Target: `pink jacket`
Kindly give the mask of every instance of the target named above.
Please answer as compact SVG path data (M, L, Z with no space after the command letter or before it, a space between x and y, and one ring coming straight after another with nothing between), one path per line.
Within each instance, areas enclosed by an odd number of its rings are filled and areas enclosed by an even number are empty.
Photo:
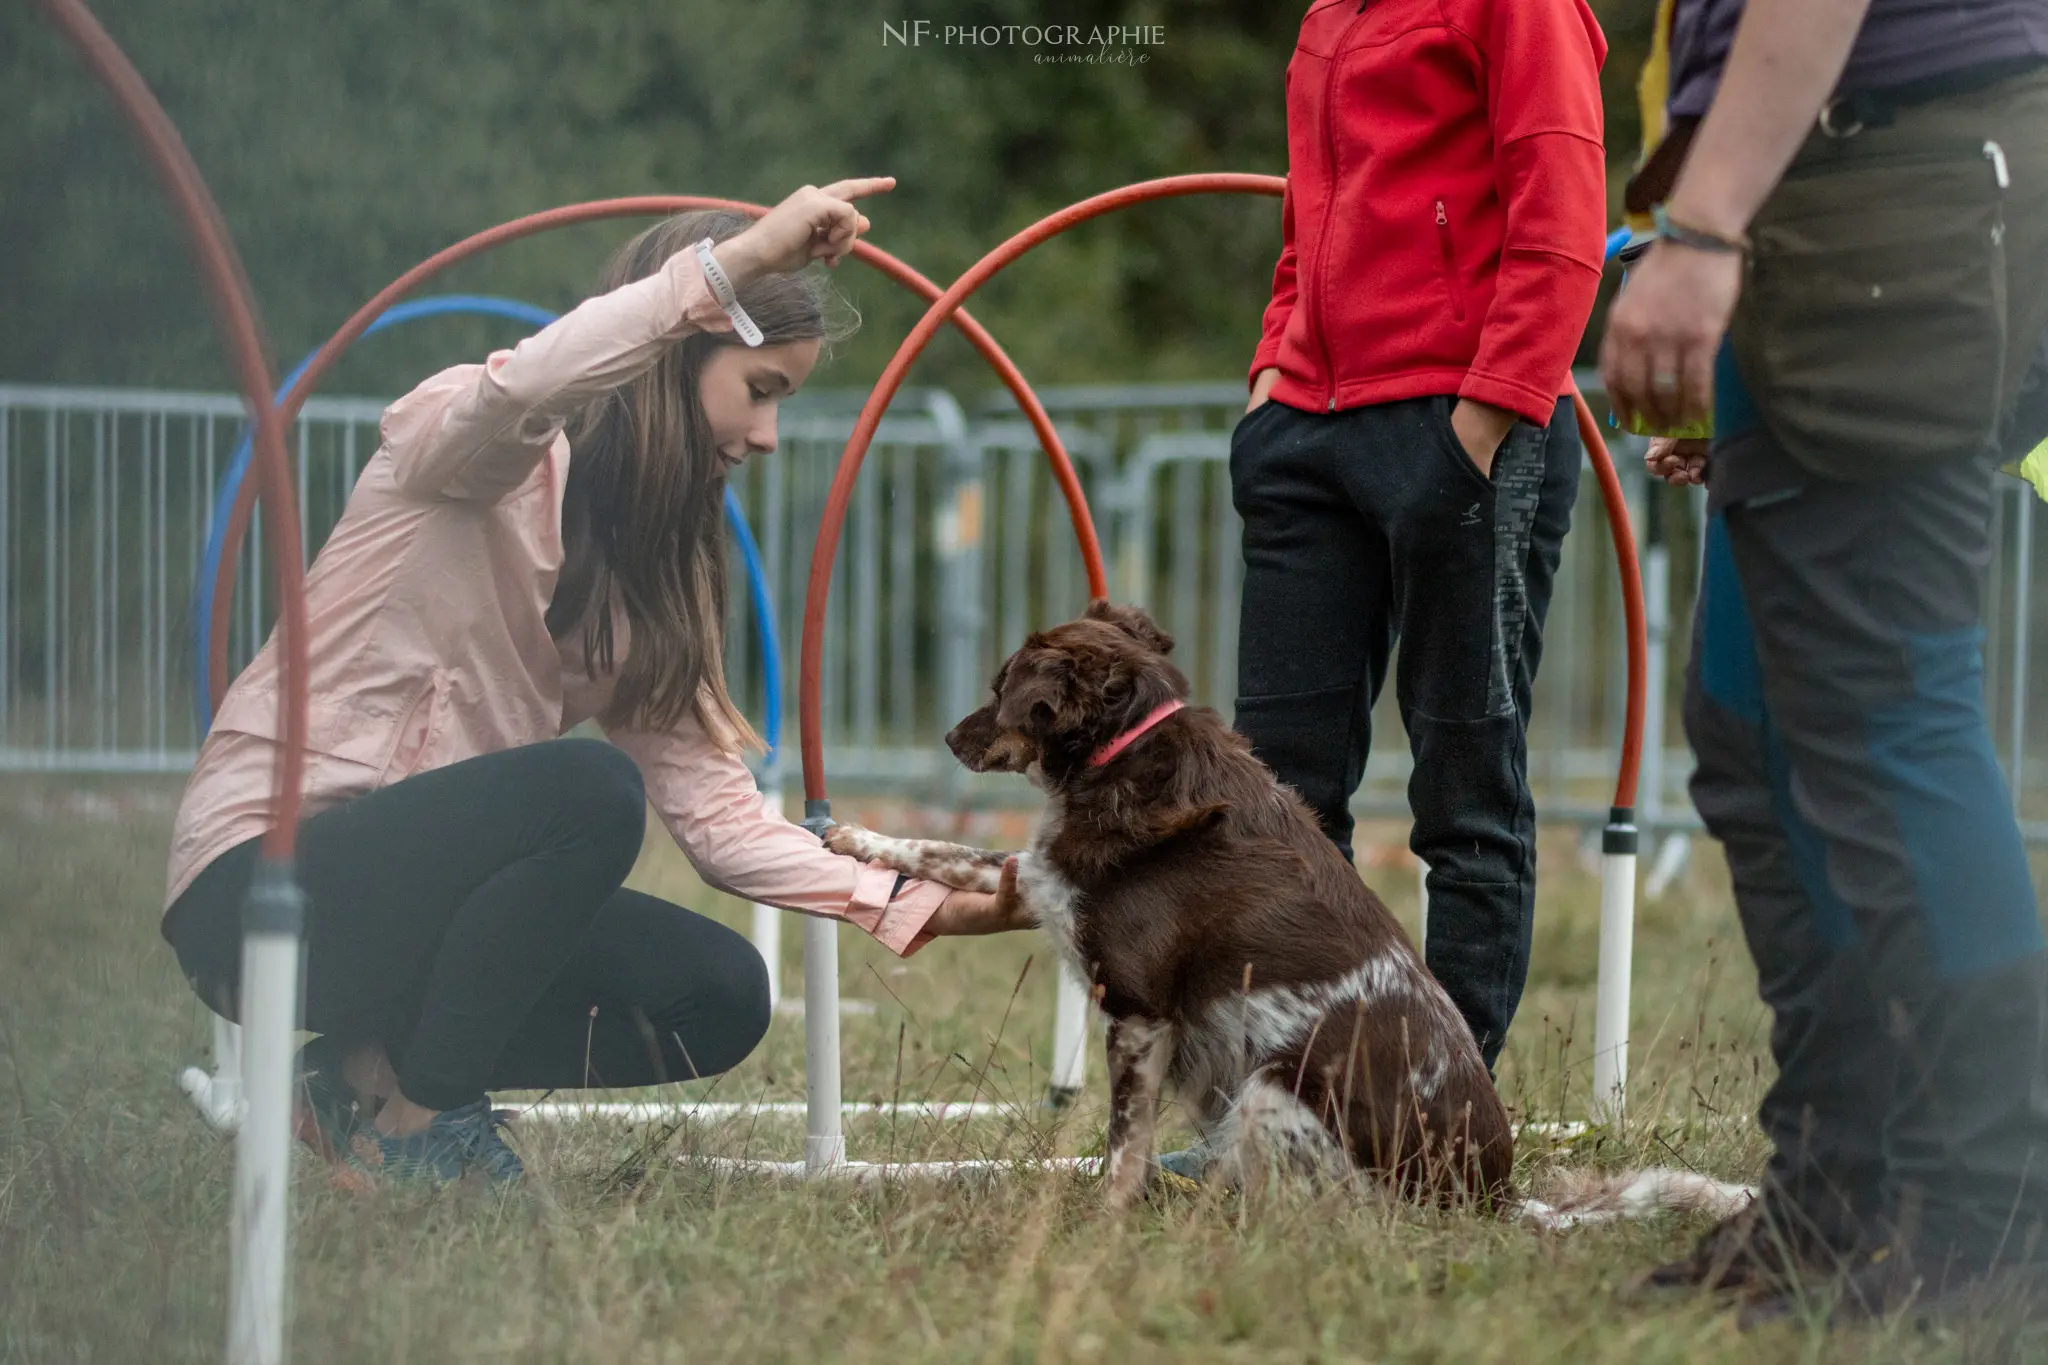
M557 737L603 710L613 679L584 675L580 634L557 645L543 621L563 559L561 522L564 481L571 454L562 426L584 403L641 373L691 330L730 330L692 254L684 251L648 278L586 302L511 350L434 376L386 410L381 443L306 579L311 695L304 810L308 816L417 773L486 753ZM947 892L935 883L912 881L891 901L896 874L836 855L765 803L744 763L690 719L665 732L622 730L608 735L640 768L650 801L703 880L736 896L809 914L847 919L904 956L930 939L922 930ZM267 829L277 740L278 663L273 636L231 688L202 747L179 809L170 850L167 907L217 855Z

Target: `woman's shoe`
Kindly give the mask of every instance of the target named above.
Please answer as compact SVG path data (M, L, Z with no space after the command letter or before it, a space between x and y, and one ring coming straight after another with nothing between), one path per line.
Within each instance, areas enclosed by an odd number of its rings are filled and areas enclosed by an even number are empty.
M1159 1154L1155 1163L1164 1174L1187 1181L1198 1182L1202 1181L1213 1158L1208 1149L1200 1144L1183 1149Z
M492 1109L487 1098L440 1113L422 1131L402 1136L386 1136L368 1124L360 1126L350 1142L354 1164L376 1178L446 1183L474 1173L490 1184L511 1184L523 1177L523 1162L500 1136L511 1111Z

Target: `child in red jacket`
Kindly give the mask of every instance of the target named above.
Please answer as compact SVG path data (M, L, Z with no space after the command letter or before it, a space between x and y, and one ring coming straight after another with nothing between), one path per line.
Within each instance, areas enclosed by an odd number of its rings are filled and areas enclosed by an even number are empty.
M1582 457L1568 402L1570 364L1591 311L1601 271L1606 199L1599 74L1606 42L1584 0L1322 0L1308 10L1286 80L1290 168L1281 256L1252 369L1252 402L1232 437L1231 472L1245 555L1237 725L1276 773L1303 795L1332 839L1350 857L1350 800L1365 772L1372 709L1398 636L1397 696L1414 757L1412 849L1430 866L1427 958L1494 1064L1526 979L1534 898L1534 814L1526 777L1526 726L1543 622Z

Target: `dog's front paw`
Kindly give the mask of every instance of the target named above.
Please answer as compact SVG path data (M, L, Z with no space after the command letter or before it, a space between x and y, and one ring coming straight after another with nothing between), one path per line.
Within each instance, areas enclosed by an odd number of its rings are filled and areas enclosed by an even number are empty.
M919 873L913 846L902 840L879 834L856 825L836 823L827 830L823 840L831 851L892 871L912 875Z
M882 839L870 831L857 825L834 822L823 835L824 844L831 852L865 861L872 861L879 849Z

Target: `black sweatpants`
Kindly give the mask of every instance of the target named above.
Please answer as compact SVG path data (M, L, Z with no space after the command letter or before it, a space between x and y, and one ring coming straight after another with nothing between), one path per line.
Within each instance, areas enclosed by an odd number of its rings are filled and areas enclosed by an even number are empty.
M565 739L489 754L416 775L302 822L296 871L307 898L304 1026L345 1043L382 1043L407 1098L432 1109L455 1108L496 1089L629 1087L715 1075L740 1062L764 1035L770 1018L766 966L746 938L715 922L646 894L621 889L643 842L646 809L639 771L621 751L599 740ZM166 914L163 931L202 1000L229 1018L239 997L240 911L261 841L252 839L211 862Z
M1449 423L1454 400L1438 396L1320 415L1270 401L1241 418L1233 438L1230 469L1245 558L1236 725L1280 779L1297 789L1347 859L1352 855L1350 801L1363 777L1371 742L1371 716L1398 638L1397 699L1415 762L1408 793L1414 820L1411 847L1430 867L1427 962L1471 1027L1490 1067L1497 1057L1526 981L1534 903L1535 825L1527 778L1526 735L1542 628L1575 496L1582 454L1570 403L1561 403L1549 428L1518 421L1499 450L1490 480L1470 462Z

